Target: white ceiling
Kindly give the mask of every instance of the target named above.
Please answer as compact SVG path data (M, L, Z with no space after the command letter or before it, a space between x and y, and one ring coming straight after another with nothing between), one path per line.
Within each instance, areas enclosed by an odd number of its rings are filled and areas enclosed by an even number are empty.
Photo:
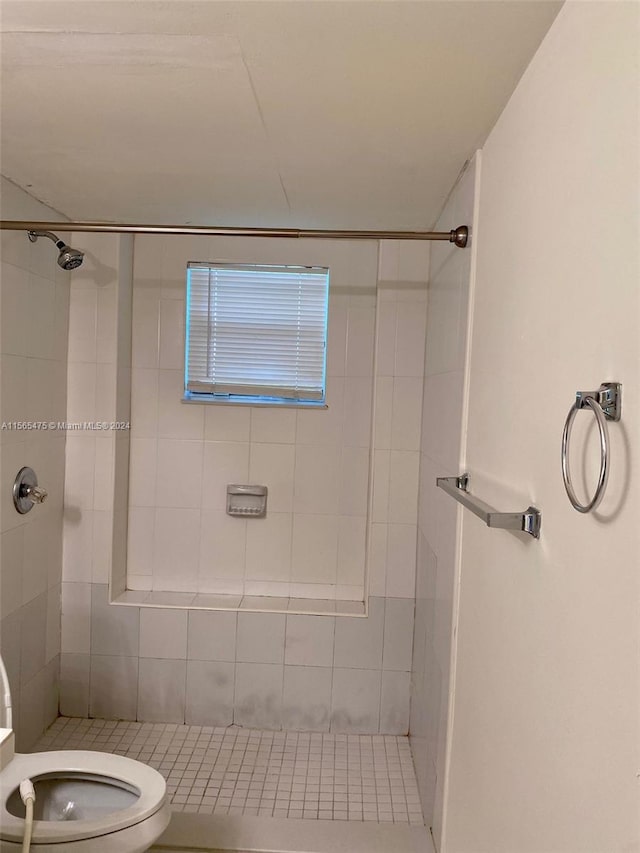
M374 229L420 229L431 227L462 165L488 134L560 7L561 2L389 0L210 2L138 0L1 0L0 7L2 38L0 172L73 219L203 224Z

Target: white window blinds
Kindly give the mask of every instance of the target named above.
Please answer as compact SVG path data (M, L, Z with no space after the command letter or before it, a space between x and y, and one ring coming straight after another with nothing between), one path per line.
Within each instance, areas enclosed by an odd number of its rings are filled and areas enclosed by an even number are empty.
M329 270L317 267L288 267L209 264L189 262L187 281L186 390L192 394L210 394L269 397L314 401L324 401L326 336Z

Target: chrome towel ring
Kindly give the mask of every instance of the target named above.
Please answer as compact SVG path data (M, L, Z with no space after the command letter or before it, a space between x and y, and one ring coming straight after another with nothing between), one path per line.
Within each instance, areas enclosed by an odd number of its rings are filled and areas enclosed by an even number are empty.
M576 401L569 411L563 430L561 458L563 479L566 492L572 505L578 512L587 513L597 508L603 497L608 483L610 450L607 420L619 421L621 417L621 384L614 382L602 383L597 391L576 391ZM569 466L569 445L572 427L577 411L588 407L595 415L599 432L600 454L600 468L597 485L593 497L585 504L580 503L574 491Z

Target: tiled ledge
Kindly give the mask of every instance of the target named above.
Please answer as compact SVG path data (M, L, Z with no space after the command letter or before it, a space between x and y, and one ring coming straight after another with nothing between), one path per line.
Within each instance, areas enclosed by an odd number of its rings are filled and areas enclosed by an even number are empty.
M194 610L216 610L250 612L363 617L367 615L365 603L361 601L254 596L203 594L176 592L127 590L111 600L111 604L141 607L170 608Z

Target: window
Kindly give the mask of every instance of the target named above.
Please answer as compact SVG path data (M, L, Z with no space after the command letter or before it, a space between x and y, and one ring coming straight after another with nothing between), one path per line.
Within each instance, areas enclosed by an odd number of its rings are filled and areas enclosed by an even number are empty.
M315 405L324 403L329 269L319 267L272 266L217 264L189 262L187 272L187 300L185 400L264 403L273 402Z

